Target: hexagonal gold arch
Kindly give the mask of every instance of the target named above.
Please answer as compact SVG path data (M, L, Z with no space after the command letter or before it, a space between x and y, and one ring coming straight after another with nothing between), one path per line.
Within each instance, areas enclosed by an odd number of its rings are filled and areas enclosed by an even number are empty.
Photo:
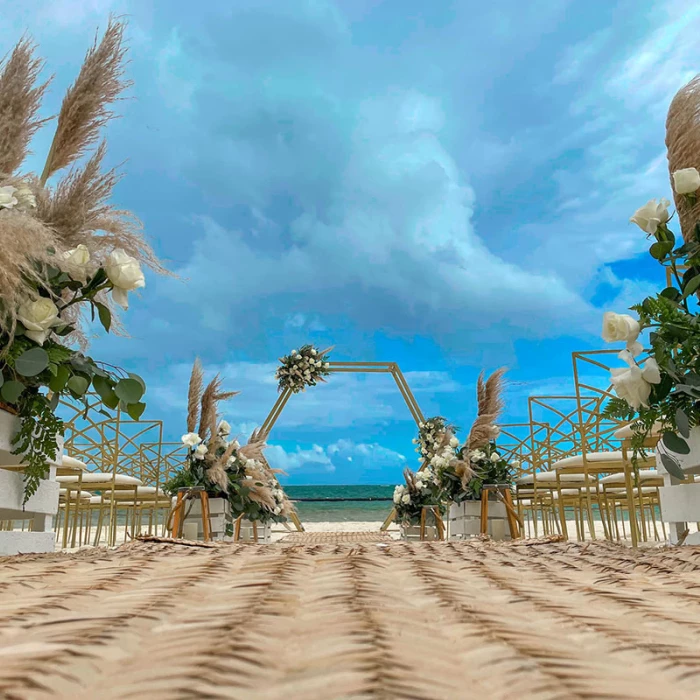
M348 362L330 361L328 370L332 373L380 373L389 374L393 377L400 392L411 414L417 425L425 421L424 417L410 388L398 365L393 362ZM267 437L287 403L293 392L288 388L282 391L262 426L261 432ZM393 509L384 522L381 529L386 530L395 518L395 510ZM427 463L423 462L421 469L425 467Z

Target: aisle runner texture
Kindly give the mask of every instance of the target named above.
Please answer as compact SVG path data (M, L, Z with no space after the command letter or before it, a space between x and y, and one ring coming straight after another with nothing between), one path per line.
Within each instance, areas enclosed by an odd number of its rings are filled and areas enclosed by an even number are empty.
M414 700L446 698L700 698L700 549L694 548L636 551L602 543L495 544L486 542L412 543L390 541L374 543L197 547L142 541L111 551L85 551L72 555L50 555L0 560L0 697L24 700L38 698L214 698L269 699L410 698Z

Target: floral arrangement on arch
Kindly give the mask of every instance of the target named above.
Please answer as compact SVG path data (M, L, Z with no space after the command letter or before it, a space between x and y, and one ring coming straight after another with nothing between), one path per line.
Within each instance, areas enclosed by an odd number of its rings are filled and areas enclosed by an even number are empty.
M423 506L438 506L442 515L445 511L444 498L441 488L439 476L432 467L428 466L415 474L409 468L404 471L405 485L397 485L394 491L393 498L397 520L404 526L415 524L420 521Z
M419 455L418 460L430 463L433 458L440 452L444 451L445 445L457 448L458 442L454 436L458 429L457 427L447 423L447 420L441 416L436 416L419 423L419 433L418 438L412 440L418 446L414 449ZM445 442L445 435L449 432L452 437Z
M245 446L230 437L231 428L228 422L220 418L218 407L220 402L235 397L239 393L221 391L221 380L218 375L204 389L202 365L196 360L191 375L188 393L187 433L181 437L188 450L184 467L164 486L164 492L174 496L179 488L203 487L210 496L224 498L229 501L234 519L243 516L251 521L266 522L283 522L292 514L293 507L276 478L277 471L270 468L263 453L266 446L264 438L258 431L254 431Z
M325 382L324 378L330 374L328 358L328 354L332 349L319 350L308 344L303 346L299 350L293 349L290 354L279 359L281 364L274 377L278 380L278 388L280 392L288 389L295 393L304 392L307 387L314 386L319 382Z
M102 171L106 148L102 141L82 165L77 163L96 145L101 129L113 115L108 109L129 83L123 79L124 23L111 19L102 40L89 50L76 80L63 99L52 143L41 175L21 172L33 135L50 120L37 116L49 82L37 82L44 63L34 55L35 47L28 39L22 39L0 67L0 293L0 401L5 409L21 417L20 430L13 440L16 455L21 455L25 468L25 501L37 489L57 451L57 438L64 428L55 411L62 396L84 401L87 410L87 392L97 393L104 408L125 410L136 421L143 414L145 385L141 378L85 356L89 321L99 320L106 332L121 332L116 307L128 308L128 294L145 286L142 264L165 273L141 232L139 223L130 213L116 209L108 203L119 177L115 170ZM69 168L52 186L48 180Z

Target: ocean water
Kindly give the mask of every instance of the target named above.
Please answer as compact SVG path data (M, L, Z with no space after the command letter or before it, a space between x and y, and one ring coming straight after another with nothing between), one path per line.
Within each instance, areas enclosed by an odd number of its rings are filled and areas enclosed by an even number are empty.
M389 514L393 506L392 499L395 485L315 485L301 486L285 485L283 487L291 500L302 498L324 499L329 498L380 498L389 499L384 501L306 502L301 501L295 503L301 522L342 522L346 521L365 522L383 521Z

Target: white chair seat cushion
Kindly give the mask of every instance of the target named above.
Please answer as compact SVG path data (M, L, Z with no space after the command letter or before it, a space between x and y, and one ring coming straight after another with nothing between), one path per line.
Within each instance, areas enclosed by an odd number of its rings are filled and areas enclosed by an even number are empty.
M161 488L156 495L156 487L145 486L147 487L138 487L135 497L133 490L114 491L114 499L119 500L154 501L158 500L169 501L170 497L165 494ZM108 499L112 497L111 493L107 492L104 499Z
M625 484L625 473L617 473L602 478L600 483L607 484ZM645 480L660 478L656 469L639 470L639 478L642 483ZM632 476L632 481L634 485L634 476Z
M65 468L74 469L78 471L87 471L87 465L81 461L67 455L63 455L61 466Z
M623 458L621 451L609 451L607 452L595 452L586 454L586 461L589 463L612 462L621 462ZM579 454L558 461L552 465L554 470L574 467L583 466L583 455Z
M561 494L566 497L567 496L573 496L585 498L587 492L585 488L586 487L578 489L562 489ZM595 486L591 486L589 490L592 496L597 495L597 489ZM560 493L556 491L552 493L553 498L557 499Z
M633 423L627 425L620 428L613 433L613 435L616 439L623 440L632 438L634 434L632 429ZM650 435L656 436L660 433L661 425L657 420L652 427Z
M80 477L76 475L59 476L55 479L60 483L70 484L77 483L81 478L82 484L86 485L103 484L110 485L114 478L114 483L118 486L141 486L142 482L138 479L127 475L119 474L115 476L109 473L93 472L86 472Z
M80 491L80 498L83 499L91 498L93 494L87 491ZM69 489L61 488L59 491L59 495L65 497ZM71 501L75 500L76 495L75 491L71 491Z
M557 476L556 471L548 471L544 472L538 472L536 476L538 484L550 482L556 484ZM573 474L560 474L560 481L568 481L566 482L578 481L583 482L584 478L583 475ZM526 475L516 480L516 484L521 485L535 484L533 475Z
M531 502L532 503L530 499L525 499L523 500L519 500L518 503L524 507L528 507L531 506Z
M622 488L614 488L612 489L606 489L605 492L606 494L621 495L626 495L626 489ZM642 487L642 494L654 494L657 492L657 488L652 486L653 487ZM633 495L637 495L639 491L636 487L633 490Z

